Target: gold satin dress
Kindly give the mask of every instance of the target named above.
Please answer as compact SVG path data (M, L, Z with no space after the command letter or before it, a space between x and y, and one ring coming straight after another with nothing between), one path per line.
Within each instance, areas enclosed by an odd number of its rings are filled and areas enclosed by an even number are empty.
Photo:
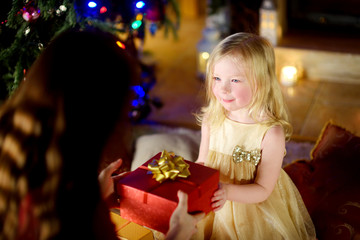
M221 210L209 213L205 218L198 223L198 232L194 235L192 239L229 239L260 240L264 239L274 240L278 239L295 240L316 239L314 226L301 197L296 187L283 169L282 169L276 185L270 196L264 201L260 203L250 204L245 204L231 201L227 201ZM221 127L212 133L211 131L208 157L204 165L220 170L220 182L235 184L248 184L254 181L258 164L261 162L261 144L263 137L270 127L260 124L243 124L227 119Z

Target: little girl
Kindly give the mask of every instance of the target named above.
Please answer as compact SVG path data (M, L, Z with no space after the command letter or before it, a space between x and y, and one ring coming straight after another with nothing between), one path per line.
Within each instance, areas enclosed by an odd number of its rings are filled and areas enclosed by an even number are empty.
M213 194L212 205L214 212L209 213L198 225L198 231L193 239L272 239L281 239L294 240L315 239L315 229L306 208L296 187L286 173L281 168L285 150L285 140L289 138L292 130L288 118L280 87L275 75L275 61L273 48L269 42L259 36L247 33L238 33L228 37L219 43L212 53L208 63L206 83L207 97L207 106L203 108L198 118L202 126L202 135L199 156L196 162L220 170L220 188Z

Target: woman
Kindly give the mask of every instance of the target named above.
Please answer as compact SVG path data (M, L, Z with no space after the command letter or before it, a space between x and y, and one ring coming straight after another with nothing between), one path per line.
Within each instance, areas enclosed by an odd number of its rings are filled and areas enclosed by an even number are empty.
M116 44L118 40L113 35L92 31L72 31L63 34L53 40L31 67L18 90L4 103L0 111L0 239L117 239L114 229L109 217L106 205L102 199L97 179L99 164L104 147L116 123L128 115L127 100L131 82L138 78L136 64L128 54Z

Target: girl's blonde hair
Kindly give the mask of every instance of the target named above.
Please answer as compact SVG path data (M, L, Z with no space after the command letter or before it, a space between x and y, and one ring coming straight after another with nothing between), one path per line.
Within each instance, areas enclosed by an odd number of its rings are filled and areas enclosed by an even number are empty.
M224 120L227 114L225 110L212 92L213 82L213 75L214 65L221 59L225 57L230 57L236 64L244 66L247 71L246 73L249 80L253 94L253 97L248 107L250 115L253 120L270 126L277 125L282 125L287 140L293 131L288 119L287 109L275 72L275 57L273 47L266 39L254 34L241 32L229 36L223 40L216 46L211 55L208 62L205 84L207 105L201 109L200 113L196 115L198 122L201 124L205 116L210 125L216 127L220 125Z

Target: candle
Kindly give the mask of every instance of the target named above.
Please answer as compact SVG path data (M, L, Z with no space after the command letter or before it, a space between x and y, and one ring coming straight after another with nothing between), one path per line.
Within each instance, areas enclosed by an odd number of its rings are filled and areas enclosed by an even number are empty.
M297 82L298 78L298 72L296 67L292 66L286 66L282 68L281 73L280 79L282 84L285 86L292 86Z

